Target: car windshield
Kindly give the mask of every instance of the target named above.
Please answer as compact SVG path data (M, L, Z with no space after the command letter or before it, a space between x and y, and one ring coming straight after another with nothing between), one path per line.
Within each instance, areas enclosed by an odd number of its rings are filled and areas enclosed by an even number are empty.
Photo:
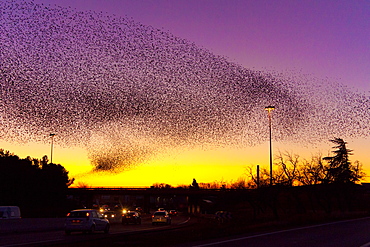
M85 211L72 211L74 212L70 212L67 216L68 217L75 217L80 218L87 217L89 216L89 212Z
M164 212L156 212L155 211L154 216L163 216L167 214Z

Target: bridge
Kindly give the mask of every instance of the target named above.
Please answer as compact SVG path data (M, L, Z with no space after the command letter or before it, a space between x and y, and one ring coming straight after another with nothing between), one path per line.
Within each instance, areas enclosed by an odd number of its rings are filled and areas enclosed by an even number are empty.
M161 207L167 209L174 209L191 213L199 213L203 210L211 210L225 194L230 192L230 190L220 189L194 189L172 188L68 188L68 199L78 207L83 207L90 208L103 205L107 205L111 208L124 208L133 209L140 206L146 212Z

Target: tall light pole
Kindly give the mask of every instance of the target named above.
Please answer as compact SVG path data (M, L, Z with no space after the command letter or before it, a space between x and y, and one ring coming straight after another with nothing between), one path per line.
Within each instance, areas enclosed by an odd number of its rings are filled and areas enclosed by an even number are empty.
M51 162L50 161L51 165L53 163L52 158L53 160L53 150L54 136L57 134L50 133L51 141L51 154L50 158Z
M269 137L270 153L270 186L272 186L272 174L273 176L272 167L272 130L271 125L272 111L276 108L273 106L268 106L264 109L268 112L269 126Z

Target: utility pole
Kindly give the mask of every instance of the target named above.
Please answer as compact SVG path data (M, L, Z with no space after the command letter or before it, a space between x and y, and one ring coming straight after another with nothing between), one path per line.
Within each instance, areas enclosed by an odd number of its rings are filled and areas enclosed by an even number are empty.
M53 150L54 136L57 135L52 133L50 134L51 140L51 151L50 162L52 165L53 161Z
M270 185L271 187L273 183L272 179L273 180L272 163L272 128L271 124L272 116L272 111L276 108L273 106L268 106L264 109L268 112L269 126L269 137L270 161Z
M261 187L260 186L260 172L259 165L257 165L257 188Z

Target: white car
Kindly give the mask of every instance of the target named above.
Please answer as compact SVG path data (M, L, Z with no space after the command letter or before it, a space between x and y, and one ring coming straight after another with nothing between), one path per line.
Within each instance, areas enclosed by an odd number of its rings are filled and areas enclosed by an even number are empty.
M77 209L79 210L74 210L67 214L67 217L65 221L65 232L68 236L72 232L86 232L93 233L96 231L103 231L108 234L110 227L109 219L108 220L96 210L92 209Z
M171 218L167 211L157 211L153 213L152 218L152 223L153 225L162 223L167 224L171 224Z

